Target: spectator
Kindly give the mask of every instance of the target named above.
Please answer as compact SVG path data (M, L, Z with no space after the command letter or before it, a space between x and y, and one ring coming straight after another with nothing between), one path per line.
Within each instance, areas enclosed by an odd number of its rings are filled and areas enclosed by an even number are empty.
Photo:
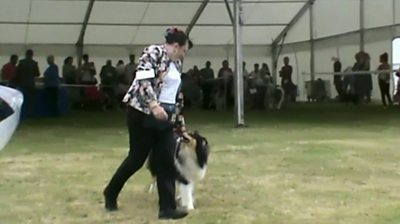
M33 58L34 52L30 49L26 51L25 58L19 61L17 68L16 81L17 86L21 87L24 97L24 107L27 115L30 116L33 114L35 103L35 77L39 77L40 75L38 64Z
M296 98L296 86L293 84L292 79L292 75L293 69L291 65L289 65L290 59L289 61L289 57L284 57L284 65L281 69L279 73L280 73L281 81L281 85L285 92L285 101L288 100L292 101L290 102L295 102Z
M289 57L284 57L284 65L281 69L280 73L281 81L281 86L284 87L288 85L290 83L292 83L292 74L293 70L292 66L289 65L290 59L289 61Z
M201 78L201 73L199 69L198 70L198 66L194 65L196 66L193 66L193 72L192 77L195 85L200 86Z
M100 77L102 86L102 90L103 90L107 97L108 105L106 106L111 107L115 106L114 105L115 94L114 93L114 86L116 82L116 76L117 78L116 70L112 65L112 61L107 59L106 64L102 68L100 73Z
M355 76L355 80L354 84L356 96L357 98L357 102L370 102L372 90L372 78L370 73L366 73L362 74L358 74ZM355 56L356 62L353 68L353 71L360 72L364 71L369 72L370 70L370 57L368 53L361 51L362 52L358 52Z
M344 93L343 92L343 83L342 76L337 74L334 74L334 84L336 90L338 95L338 99L342 99ZM334 73L340 73L342 69L342 65L338 57L332 57L332 61L334 62L333 67L333 69Z
M125 72L125 67L124 62L123 60L119 60L117 63L116 68L115 66L116 72L117 77L122 76L124 76Z
M10 61L3 66L1 70L1 79L2 81L6 81L9 84L7 85L14 86L15 84L15 80L17 72L17 68L18 56L13 54L10 58Z
M68 84L75 84L78 82L77 77L77 73L76 68L73 64L73 57L69 56L66 59L65 57L63 68L63 78L65 83Z
M58 116L59 114L58 100L59 80L59 70L57 65L55 64L53 55L49 55L47 58L48 68L45 70L44 75L44 80L45 92L53 115Z
M116 78L115 95L119 103L119 107L117 107L117 109L122 108L124 107L124 103L122 101L123 97L128 89L129 88L129 84L126 83L125 79L125 75L126 67L123 60L119 60L116 66L116 73L117 77Z
M210 109L210 106L211 94L213 86L211 82L209 81L214 79L214 72L212 68L211 67L211 62L209 61L207 61L205 65L205 68L201 69L200 73L201 81L201 86L203 93L203 109Z
M223 89L224 94L225 96L227 108L233 105L234 104L234 100L233 78L233 72L231 68L230 69L228 60L224 60L222 63L222 67L219 71L218 74L218 78L222 78L223 79L220 85L219 89Z
M242 64L243 76L246 80L247 79L249 75L249 73L246 68L246 63L244 60Z
M222 63L222 68L219 70L218 74L218 78L228 78L232 76L233 76L233 72L231 68L229 68L229 62L226 60L225 59Z
M262 63L262 65L260 71L260 75L261 75L260 77L263 81L264 84L268 83L272 83L272 79L268 64L266 63Z
M125 83L126 85L130 85L132 81L133 81L135 77L135 73L137 68L137 64L135 62L135 55L133 54L131 54L129 55L130 63L126 65L125 70Z
M97 81L95 77L96 73L96 70L94 62L90 62L89 60L89 56L90 55L87 54L83 55L83 63L80 69L81 77L81 83L84 84L93 85L97 83Z
M387 97L389 105L392 105L392 102L391 97L389 92L390 88L390 76L391 72L388 72L391 70L391 66L388 62L388 55L389 54L385 53L381 55L380 56L380 64L377 70L382 71L378 73L378 81L380 89L382 102L385 108L387 106L386 99Z
M259 109L263 108L263 101L265 94L266 87L264 84L262 77L261 72L259 68L259 64L257 63L255 64L254 65L254 70L251 72L249 76L252 78L254 84L251 86L255 86L255 87L257 91L255 97L255 104L254 106Z

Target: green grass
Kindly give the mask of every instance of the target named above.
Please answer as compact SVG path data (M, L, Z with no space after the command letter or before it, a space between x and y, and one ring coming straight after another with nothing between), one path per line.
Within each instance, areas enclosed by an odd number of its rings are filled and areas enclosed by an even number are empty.
M238 224L256 223L309 224L318 223L325 224L358 223L390 224L400 223L400 109L394 108L384 110L377 106L311 105L304 104L278 112L253 111L246 114L248 128L234 129L234 117L232 112L188 111L186 117L189 128L200 130L208 139L212 147L212 151L207 178L198 185L197 199L198 209L192 212L189 217L181 221L163 223L213 224L217 223ZM0 154L0 223L135 223L157 223L157 196L147 194L146 189L151 180L148 173L144 168L128 182L119 198L120 211L110 214L103 210L102 189L126 154L128 146L124 112L86 112L80 111L58 119L43 119L24 121L9 144Z

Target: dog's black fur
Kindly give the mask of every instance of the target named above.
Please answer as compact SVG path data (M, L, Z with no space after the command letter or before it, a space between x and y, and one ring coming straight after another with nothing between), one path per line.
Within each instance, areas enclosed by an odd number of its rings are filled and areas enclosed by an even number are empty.
M208 142L206 138L201 135L197 130L188 134L196 141L195 150L197 162L198 166L202 169L206 166L208 162L209 148ZM185 162L185 158L180 156L181 144L190 144L190 139L186 139L186 138L182 136L176 136L176 144L175 158L178 163L175 163L175 168L177 181L183 184L188 184L190 177L185 177L181 169ZM155 159L152 153L150 153L147 166L152 176L156 178L156 172L154 164L155 164Z

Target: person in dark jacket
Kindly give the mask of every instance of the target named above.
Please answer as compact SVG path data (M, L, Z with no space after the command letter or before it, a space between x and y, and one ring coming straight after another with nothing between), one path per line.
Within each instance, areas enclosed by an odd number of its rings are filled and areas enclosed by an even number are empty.
M24 96L24 104L23 106L28 116L32 115L33 113L35 102L34 103L35 87L35 77L39 77L40 74L38 64L33 58L34 52L30 49L26 51L25 58L19 61L17 68L16 85L21 88Z

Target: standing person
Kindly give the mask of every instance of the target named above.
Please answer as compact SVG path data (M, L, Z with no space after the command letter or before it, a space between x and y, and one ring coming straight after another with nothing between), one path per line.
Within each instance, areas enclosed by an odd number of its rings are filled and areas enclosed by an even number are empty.
M296 96L296 90L294 85L292 81L292 75L293 69L291 65L289 64L290 60L289 57L284 57L283 62L284 60L284 65L281 69L279 73L280 73L281 81L281 85L285 92L285 102L287 98L289 100L291 101L289 102L295 102Z
M64 59L64 64L62 68L63 74L62 74L65 84L74 84L78 83L77 76L77 72L76 68L73 64L73 57L69 56Z
M115 67L112 66L112 60L108 58L105 65L101 67L100 77L101 87L107 98L107 107L112 108L115 106L114 100L115 98L115 87L117 75Z
M234 92L233 83L233 70L229 67L229 63L228 60L223 60L222 65L222 69L221 67L218 73L218 78L222 78L222 82L219 88L223 89L223 93L225 97L225 104L229 107L234 105L234 95L233 90Z
M118 168L104 191L105 201L105 208L109 211L114 211L118 209L117 202L117 198L125 182L138 170L142 167L151 150L155 158L154 169L157 179L157 184L159 199L159 219L177 219L185 217L188 213L183 210L177 209L175 199L175 181L177 177L176 168L174 164L175 160L175 150L174 125L171 123L176 123L178 128L177 132L185 132L184 121L177 98L181 81L180 77L181 70L179 61L183 59L187 51L191 46L191 42L186 34L177 28L167 29L165 36L165 43L160 45L152 45L144 49L139 61L136 76L124 98L124 102L128 103L128 125L130 148L128 155Z
M9 86L14 87L15 85L15 80L17 72L17 68L18 56L14 54L10 56L10 61L2 67L1 72L1 79L2 81L6 81Z
M44 83L46 95L49 101L50 107L51 107L52 115L58 116L59 114L58 99L59 86L60 82L59 71L58 66L55 64L53 55L49 55L47 58L48 68L45 70L44 75Z
M82 57L83 63L80 68L80 72L81 74L80 76L81 80L80 80L82 84L90 85L94 85L97 84L97 81L95 77L96 73L96 68L94 62L92 62L89 60L89 56L88 54L84 54Z
M125 66L125 81L128 86L134 79L135 77L135 74L137 66L135 58L136 57L135 54L130 54L129 57L130 62Z
M35 102L35 78L40 76L38 64L33 58L34 53L32 49L28 49L25 54L25 58L19 61L17 68L16 81L17 86L21 87L24 97L24 104L23 108L25 109L27 116L32 116L34 112Z
M377 70L381 70L383 71L378 73L378 81L380 89L382 102L385 108L387 106L386 99L387 97L389 105L392 105L392 102L391 97L389 92L390 88L390 73L391 67L389 63L388 65L388 54L385 52L384 54L380 55L380 64Z
M214 79L214 72L212 68L211 67L211 62L209 61L207 61L204 68L200 70L201 82L201 86L203 93L203 109L207 109L206 110L210 108L211 95L212 89L213 87L211 82L210 81Z
M334 74L334 85L338 95L338 98L340 101L343 97L343 85L342 76L337 74ZM340 73L342 69L342 65L338 57L332 57L332 59L333 63L334 61L333 68L334 73Z

